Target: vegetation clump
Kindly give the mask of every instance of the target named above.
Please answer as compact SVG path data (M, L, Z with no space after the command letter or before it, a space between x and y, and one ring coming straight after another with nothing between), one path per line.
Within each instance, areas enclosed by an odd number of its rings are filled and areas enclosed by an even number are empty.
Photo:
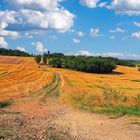
M43 62L46 66L47 62L47 54L45 52L43 55Z
M49 60L49 65L52 65L54 67L61 68L63 64L63 60L61 58L57 57L54 57Z
M41 55L36 55L35 58L36 63L39 64L40 64L41 60Z
M74 94L69 95L69 98L72 104L76 107L78 107L85 110L98 113L103 113L117 115L129 115L140 116L140 97L139 93L136 97L129 98L131 97L126 96L125 94L118 90L114 89L105 88L103 91L104 92L100 95L98 95L82 92L84 93Z
M2 101L4 102L0 102L0 109L3 108L7 107L11 105L11 102L7 101Z
M139 73L140 71L140 65L137 65L138 69Z

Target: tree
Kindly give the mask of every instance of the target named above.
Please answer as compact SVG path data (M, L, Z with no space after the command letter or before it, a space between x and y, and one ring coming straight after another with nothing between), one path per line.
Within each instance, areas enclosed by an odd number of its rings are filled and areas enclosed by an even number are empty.
M140 64L138 64L137 66L138 68L139 73L140 71Z
M46 66L47 62L47 54L45 52L43 55L43 62Z
M49 65L52 65L54 67L61 68L62 67L62 63L63 63L61 58L57 57L54 57L49 60Z
M37 55L36 57L35 55L35 60L38 65L41 61L41 55Z

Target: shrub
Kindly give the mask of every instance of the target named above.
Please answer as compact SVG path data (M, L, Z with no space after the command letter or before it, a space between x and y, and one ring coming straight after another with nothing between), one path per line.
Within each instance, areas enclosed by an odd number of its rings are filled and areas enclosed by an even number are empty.
M0 102L0 108L4 108L10 106L12 104L10 102L6 101L2 102Z

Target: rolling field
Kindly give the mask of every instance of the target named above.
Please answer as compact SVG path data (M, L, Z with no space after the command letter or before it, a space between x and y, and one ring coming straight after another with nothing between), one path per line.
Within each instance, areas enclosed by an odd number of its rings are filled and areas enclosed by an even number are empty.
M31 93L36 91L42 89L42 87L46 85L52 78L52 74L48 72L48 74L46 71L40 70L34 61L33 58L11 57L6 56L4 57L0 56L0 101L14 98L21 97L31 94Z
M120 66L111 74L93 74L80 72L64 69L52 68L42 65L38 66L35 62L33 58L18 57L0 56L0 139L33 139L38 140L61 139L80 140L82 139L93 140L97 139L102 140L106 139L127 140L138 140L140 136L140 118L125 116L123 115L131 115L140 116L139 112L140 110L131 110L134 108L126 108L129 110L118 110L121 112L111 113L113 114L117 114L117 116L108 116L101 114L95 114L90 112L98 112L93 109L110 108L119 104L130 107L135 105L139 107L140 103L140 74L136 68L133 68ZM83 111L83 109L89 111L89 112ZM12 100L12 104L8 103ZM78 109L82 107L82 111Z

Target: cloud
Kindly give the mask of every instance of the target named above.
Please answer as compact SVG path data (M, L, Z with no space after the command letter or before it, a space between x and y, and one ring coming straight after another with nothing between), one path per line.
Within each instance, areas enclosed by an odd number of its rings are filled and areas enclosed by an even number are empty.
M138 32L132 33L131 37L136 39L140 39L140 31Z
M114 0L110 3L112 4L108 7L111 9L113 9L117 12L115 13L121 14L125 14L130 16L135 15L140 15L140 1L138 0Z
M119 53L111 52L107 52L109 53L104 53L98 54L98 55L106 57L113 57L121 59L125 59L136 60L140 60L140 55L136 54L127 54Z
M108 57L112 57L122 59L136 60L140 60L140 55L138 54L127 54L114 52L100 53L94 53L87 50L80 50L75 53L70 53L67 55L76 55L76 56L80 55L93 56L99 56Z
M98 37L103 36L102 33L101 35L99 29L95 28L91 28L90 31L90 35L93 37Z
M34 30L32 29L54 30L60 32L65 32L70 30L74 23L74 20L75 16L67 10L63 8L59 8L59 2L60 4L61 0L17 0L9 0L11 1L6 0L6 2L11 6L8 6L12 8L11 10L10 8L4 11L0 11L0 20L6 24L6 29L11 30L16 30L14 31L21 30ZM2 23L0 21L0 23L1 25ZM44 10L40 9L43 8Z
M86 50L79 50L79 51L74 54L74 55L79 56L77 55L82 55L83 56L84 55L89 56L93 56L93 53L90 52Z
M0 48L8 48L8 44L3 37L0 37Z
M116 29L112 29L108 32L114 33L118 33L116 32L122 33L127 32L125 30L118 27Z
M138 27L140 27L140 22L133 22L134 25Z
M17 32L4 30L0 30L0 36L3 37L10 37L14 39L17 39L19 37L19 33Z
M61 0L9 0L11 1L7 0L10 8L13 9L19 9L23 8L26 9L39 10L43 10L54 9L58 7L59 6L59 2L63 1Z
M102 8L105 7L106 7L107 3L108 2L100 2L98 5L98 7Z
M5 29L8 25L8 24L4 22L0 22L0 30L1 30Z
M89 8L96 8L97 7L97 3L101 0L80 0L80 3L83 5L87 6Z
M41 53L46 52L48 51L41 42L38 42L34 43L33 41L32 46L33 44L37 52Z
M18 45L17 50L21 51L26 52L25 48L19 46Z
M79 31L81 32L77 32L77 34L79 37L83 37L85 34L86 33Z
M80 40L79 39L75 39L74 37L73 42L75 44L80 44Z

